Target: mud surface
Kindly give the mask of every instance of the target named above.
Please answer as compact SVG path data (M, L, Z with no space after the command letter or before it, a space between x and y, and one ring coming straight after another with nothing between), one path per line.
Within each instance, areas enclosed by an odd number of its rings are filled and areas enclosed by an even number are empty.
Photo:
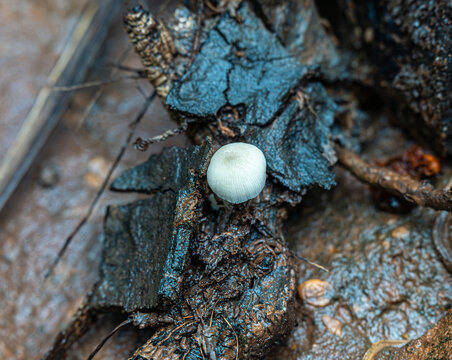
M82 216L119 148L128 126L144 100L136 82L109 85L86 117L85 113L98 89L85 90L75 96L35 167L29 173L0 219L1 251L1 300L0 354L6 358L37 359L48 350L56 334L70 324L70 318L96 280L100 280L79 318L76 336L87 333L68 353L68 359L83 359L131 311L134 325L120 330L97 355L97 359L128 358L202 359L205 355L222 359L261 358L277 343L267 359L360 359L372 343L385 338L413 340L435 325L451 304L452 280L430 240L436 213L418 208L407 215L393 215L375 210L368 189L340 170L332 172L329 167L336 162L331 146L332 136L358 148L374 136L382 142L366 153L377 158L407 149L403 134L391 140L387 132L374 133L369 115L357 107L357 100L342 85L360 77L349 72L348 53L338 51L329 27L318 17L313 1L258 1L236 8L239 17L216 13L205 21L199 53L184 76L196 25L196 9L179 11L179 21L167 21L186 35L174 40L184 59L165 73L178 81L168 99L178 120L193 120L189 133L197 144L206 144L206 134L214 137L214 149L223 143L242 140L254 143L266 152L270 173L263 194L246 204L231 208L215 202L204 178L205 155L191 156L192 150L171 148L139 165L148 155L129 150L119 170L129 169L111 185L117 191L142 194L107 194L48 284L41 279L64 239ZM129 46L119 19L89 79L114 76L106 64L119 61ZM155 102L136 133L146 138L174 126L159 102ZM288 247L331 270L328 274L302 262L298 266ZM336 181L340 186L328 193L311 190L298 211L292 212L292 206L299 204L308 186L330 189ZM348 133L332 127L334 115L353 121ZM425 98L407 96L408 84L401 95L415 113ZM136 55L129 54L122 63L140 68ZM443 123L430 123L426 125L436 134L444 133ZM435 339L445 336L443 322L432 332ZM17 88L4 88L8 98L17 98ZM105 206L110 205L105 222L105 234L100 236ZM52 17L41 9L40 26ZM290 210L291 214L287 236L284 224ZM420 343L407 344L405 355ZM421 341L427 354L429 336ZM141 90L150 91L148 83L140 82ZM162 146L157 144L150 150L158 153ZM386 27L395 12L386 15ZM345 81L332 91L336 80ZM10 116L6 126L15 126ZM240 86L243 79L251 86Z
M397 340L416 339L435 324L450 306L452 290L452 277L440 260L432 242L432 230L436 212L418 208L408 215L393 215L374 209L369 189L341 171L338 175L339 186L330 194L306 200L312 202L300 214L292 219L293 227L288 237L297 252L315 262L326 266L330 272L326 273L302 263L299 268L298 279L299 294L297 312L297 325L285 345L274 351L267 359L361 359L371 344L384 339Z
M136 86L140 85L146 92L151 92L148 83L127 80L104 86L98 99L87 114L98 88L84 89L74 93L69 106L36 162L0 215L0 357L7 359L40 359L50 347L59 331L66 328L79 305L98 277L98 267L101 259L102 227L106 205L125 202L140 196L105 192L89 222L74 241L51 279L45 283L43 277L65 239L83 216L124 141L130 123L145 101ZM83 4L63 1L12 2L0 1L0 14L2 26L0 30L2 53L0 60L5 71L0 71L2 99L0 103L0 146L3 154L14 139L40 87L46 85L46 78L76 21ZM124 65L138 68L139 62L131 50L123 57L130 45L118 18L87 80L97 80L130 75L122 72L113 73L109 64L122 60ZM135 133L143 137L156 135L176 125L169 117L160 102L156 99ZM70 355L72 359L83 359L106 333L117 324L118 317L102 317L102 324L95 325L88 341ZM115 344L98 355L99 359L126 356L136 347L134 329L126 329L115 338ZM150 155L135 151L130 145L115 175L126 169L143 161ZM148 151L159 152L163 147L177 144L187 147L188 141L183 135L164 144L156 144Z
M388 348L381 351L375 358L377 360L407 360L423 358L424 359L448 359L452 353L452 312L450 309L447 314L442 318L440 320L437 325L430 330L420 338L415 340L411 341L400 349Z

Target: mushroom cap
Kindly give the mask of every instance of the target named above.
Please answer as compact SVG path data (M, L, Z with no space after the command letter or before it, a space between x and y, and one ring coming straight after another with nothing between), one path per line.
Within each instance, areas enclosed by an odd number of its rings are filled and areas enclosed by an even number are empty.
M222 199L235 204L244 202L257 196L262 190L266 181L266 160L264 155L260 149L253 145L241 142L237 142L222 146L212 157L207 172L207 180L210 187L215 194Z

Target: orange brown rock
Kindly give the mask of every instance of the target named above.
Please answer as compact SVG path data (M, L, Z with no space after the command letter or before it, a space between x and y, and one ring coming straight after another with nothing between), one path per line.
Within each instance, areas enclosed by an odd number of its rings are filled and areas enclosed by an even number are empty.
M331 285L327 282L323 280L319 279L311 279L301 283L298 287L298 293L301 299L307 304L317 307L323 307L328 305L331 299L328 295L332 289Z

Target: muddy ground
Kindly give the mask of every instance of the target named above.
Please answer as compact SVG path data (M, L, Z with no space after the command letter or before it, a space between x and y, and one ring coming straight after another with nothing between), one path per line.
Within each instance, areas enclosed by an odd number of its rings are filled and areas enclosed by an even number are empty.
M395 215L377 209L368 186L360 183L344 170L336 167L334 171L338 185L331 190L312 190L290 214L283 232L292 251L329 268L329 274L303 262L298 263L297 285L299 290L295 300L295 326L289 336L274 347L266 359L360 359L372 344L383 339L413 340L421 336L444 316L452 303L452 279L432 243L432 233L437 213L433 210L417 208L407 214ZM39 359L49 349L56 334L68 325L72 315L97 279L102 245L102 224L106 205L126 203L146 195L106 192L97 206L94 216L80 233L50 279L44 283L44 274L64 240L83 215L123 142L129 124L145 101L137 86L149 93L152 89L146 80L106 85L87 117L85 111L97 89L84 89L72 95L69 106L47 144L0 216L0 356L13 359ZM3 50L1 60L8 71L2 73L0 111L3 115L0 125L0 150L5 151L10 145L55 59L82 6L59 1L9 3L5 0L0 2L0 16L5 24L0 31ZM416 142L408 134L393 127L382 114L367 121L363 137L367 139L362 153L369 159L381 159L404 151ZM112 70L107 64L118 61L128 49L123 65L140 68L139 58L133 53L119 18L112 28L88 79L109 78ZM97 355L96 359L122 359L127 357L150 337L150 332L128 327L118 332ZM69 359L83 359L124 316L106 313L71 352ZM156 99L137 129L136 134L149 137L175 126L159 99ZM115 175L144 161L149 155L172 145L187 147L191 142L182 134L162 144L153 145L147 153L137 152L130 146ZM451 173L447 164L434 183L445 186Z

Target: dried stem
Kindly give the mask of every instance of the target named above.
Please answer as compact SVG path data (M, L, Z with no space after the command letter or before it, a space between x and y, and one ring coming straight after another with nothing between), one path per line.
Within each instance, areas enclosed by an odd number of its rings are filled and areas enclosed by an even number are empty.
M167 337L160 341L159 342L156 346L158 346L168 340L176 331L181 329L182 328L186 326L189 326L194 324L198 321L194 321L190 322L186 322L178 326L172 330L170 332Z
M71 233L66 239L57 256L45 275L46 280L53 272L53 271L58 264L74 237L87 221L93 212L94 208L105 189L112 175L122 158L126 150L128 145L131 141L136 128L146 113L156 94L155 90L147 99L142 108L134 120L129 126L129 132L127 137L118 154L101 186L97 192L95 197L91 203L88 211Z
M186 131L188 126L188 122L183 122L181 126L179 128L171 129L166 131L160 135L150 138L147 139L137 138L134 145L136 150L145 151L147 150L149 146L155 143L164 141L171 137L178 135Z
M452 211L452 191L447 189L436 189L430 184L416 180L408 176L399 174L387 168L369 164L363 160L356 154L339 146L337 149L339 162L359 179L374 186L384 190L407 201L421 206L428 207L438 210Z
M299 254L294 253L295 257L299 259L300 260L304 261L313 266L319 269L328 273L329 271L328 269L323 266L313 262L308 259L304 257L299 255Z
M133 322L132 321L131 319L127 319L121 323L110 332L96 347L90 354L87 359L88 360L92 360L96 354L100 351L104 344L118 331L123 327Z
M191 52L189 60L186 66L186 70L190 67L193 62L195 57L199 50L202 25L202 16L204 9L204 1L202 0L198 0L198 9L196 17L196 21L197 27L193 40Z
M224 320L231 329L233 332L235 336L236 342L236 360L238 360L239 352L239 344L238 337L236 332L228 320L223 316L222 316Z
M55 91L65 92L78 90L93 87L99 87L105 85L123 81L130 80L137 80L143 77L139 75L135 75L133 76L127 76L106 80L92 81L79 84L77 84L69 86L52 86L51 85L50 90Z

